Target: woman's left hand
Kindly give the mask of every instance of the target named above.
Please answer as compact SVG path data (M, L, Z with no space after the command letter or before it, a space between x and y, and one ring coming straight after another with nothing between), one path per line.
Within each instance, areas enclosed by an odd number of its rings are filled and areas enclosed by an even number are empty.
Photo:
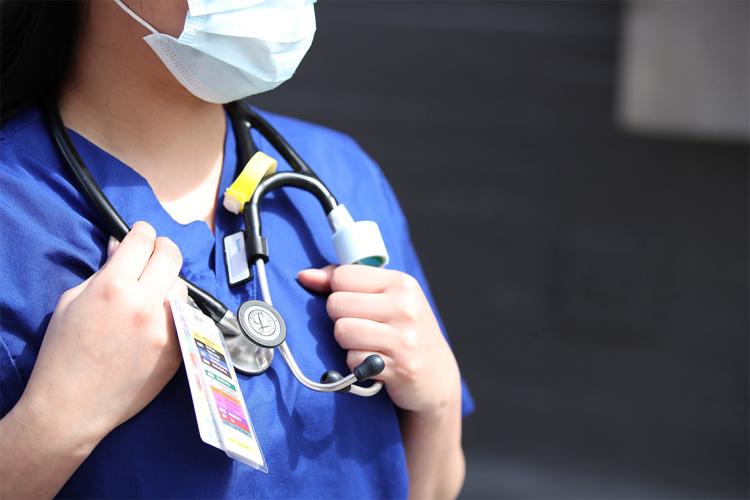
M372 353L381 354L385 363L385 369L376 379L383 381L394 404L405 410L430 413L460 402L460 377L456 360L440 329L438 322L418 281L409 275L398 271L359 265L343 265L301 271L296 278L304 287L322 293L331 292L327 302L327 312L335 323L334 336L342 348L348 350L347 363L351 370Z

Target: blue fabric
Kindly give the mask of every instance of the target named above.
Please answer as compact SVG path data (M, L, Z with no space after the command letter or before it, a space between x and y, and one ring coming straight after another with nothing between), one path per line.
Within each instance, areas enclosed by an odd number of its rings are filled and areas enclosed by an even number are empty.
M232 460L200 440L183 369L141 413L107 435L59 493L64 497L163 497L394 498L407 496L408 478L397 413L385 391L369 400L343 394L321 394L300 386L279 356L266 375L250 378L238 375L268 466L268 475ZM5 123L0 136L0 267L3 271L0 298L0 416L5 415L19 399L28 380L53 308L63 291L80 283L103 264L108 238L97 225L95 215L56 152L37 111L31 110ZM298 270L321 266L335 260L327 221L312 195L292 189L270 194L262 205L263 228L270 247L269 281L275 304L288 325L288 341L303 371L314 378L327 369L346 370L345 354L335 342L323 298L307 292L294 280ZM214 235L203 221L180 225L167 214L142 176L82 137L71 132L76 148L115 207L129 223L145 219L178 244L184 256L183 274L235 310L242 301L259 297L255 281L232 289L227 284L222 245L224 236L241 229L241 219L219 208ZM425 278L409 238L408 227L393 192L377 166L349 137L322 127L271 114L264 114L311 165L356 218L378 221L392 258L389 267L412 274L427 288ZM235 137L228 126L220 194L231 183L236 163ZM265 140L252 133L258 149L279 158ZM473 401L463 386L463 413L472 411ZM290 170L280 159L279 170Z

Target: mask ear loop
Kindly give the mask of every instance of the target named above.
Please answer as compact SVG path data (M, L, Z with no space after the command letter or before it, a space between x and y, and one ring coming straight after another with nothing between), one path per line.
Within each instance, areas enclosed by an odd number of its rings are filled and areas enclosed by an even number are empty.
M115 3L132 18L153 34L159 34L159 32L152 26L138 15L121 0L114 0Z

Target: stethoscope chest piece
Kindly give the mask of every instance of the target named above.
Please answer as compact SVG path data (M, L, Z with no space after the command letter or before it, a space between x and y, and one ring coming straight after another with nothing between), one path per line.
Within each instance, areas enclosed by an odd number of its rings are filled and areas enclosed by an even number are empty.
M238 323L243 334L248 340L261 347L272 348L279 346L285 340L286 334L286 327L282 317L273 307L264 302L255 300L243 302L239 308L237 314Z

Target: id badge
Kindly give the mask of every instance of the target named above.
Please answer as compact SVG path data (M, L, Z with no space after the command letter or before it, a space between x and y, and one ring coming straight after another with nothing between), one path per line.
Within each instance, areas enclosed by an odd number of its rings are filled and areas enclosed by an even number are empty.
M204 442L225 452L228 456L263 472L267 472L267 466L254 430L229 353L221 333L213 321L196 308L181 300L169 298L188 380L200 436Z
M238 285L249 281L252 277L252 273L247 258L244 236L244 231L239 231L225 236L223 241L225 265L226 266L228 282L230 286Z

